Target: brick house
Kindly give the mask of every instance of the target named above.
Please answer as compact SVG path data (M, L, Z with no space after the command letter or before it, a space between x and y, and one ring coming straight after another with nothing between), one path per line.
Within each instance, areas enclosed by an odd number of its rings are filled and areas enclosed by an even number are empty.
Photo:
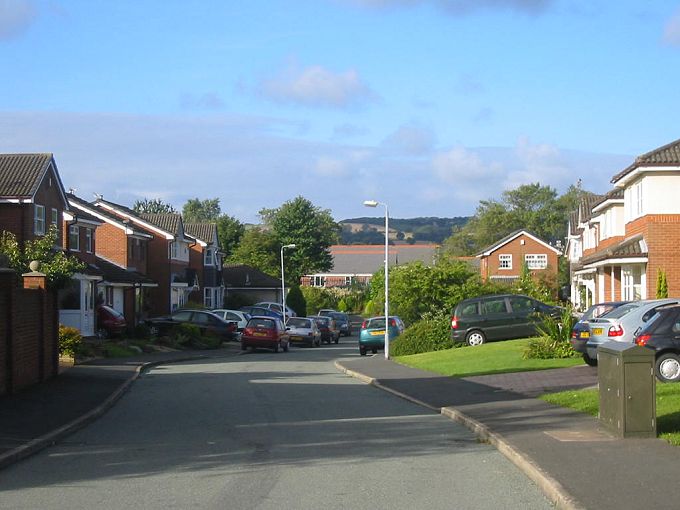
M124 314L128 325L136 325L148 315L146 304L149 299L150 289L157 287L157 283L147 275L147 263L148 243L154 236L136 227L132 224L72 194L67 194L70 208L76 215L82 217L86 215L97 220L99 224L96 230L96 242L93 235L95 257L93 263L101 274L101 280L97 283L95 304L105 304ZM84 242L87 247L87 232Z
M189 267L189 247L193 240L185 235L182 219L178 213L158 214L138 213L124 206L99 198L95 199L94 206L116 217L124 224L151 237L143 249L140 243L140 249L146 250L145 256L147 267L146 275L159 285L154 288L150 288L145 309L152 316L168 314L185 304L191 292L199 289L196 271ZM119 244L111 248L119 251L123 249ZM127 250L135 248L127 244Z
M68 209L66 196L53 155L49 153L38 153L36 154L0 154L0 231L13 232L20 244L45 234L51 225L57 226L58 232L57 247L63 246L62 224L62 212Z
M306 275L301 278L301 286L332 287L347 287L354 283L367 284L374 273L383 268L385 263L385 245L333 245L329 248L333 259L333 268L329 271ZM420 261L427 265L434 263L439 244L397 244L388 246L389 267L397 265L416 261Z
M680 184L680 139L640 156L630 165L612 178L613 190L601 197L584 200L576 213L570 216L567 250L570 262L572 290L571 300L577 307L585 308L591 304L611 300L631 300L655 298L658 269L666 272L669 296L680 296L680 260L675 251L680 241L680 207L676 192Z
M540 276L549 281L556 281L559 269L558 264L561 251L525 230L517 230L476 255L480 262L480 273L483 280L491 280L510 283L514 282L521 274L523 262L525 263L533 275Z
M199 283L200 289L194 291L189 295L192 301L203 304L207 309L223 307L224 291L224 284L222 276L222 254L219 247L217 226L213 223L204 223L194 224L186 223L185 228L185 234L193 241L190 245L189 260L189 267L195 271Z

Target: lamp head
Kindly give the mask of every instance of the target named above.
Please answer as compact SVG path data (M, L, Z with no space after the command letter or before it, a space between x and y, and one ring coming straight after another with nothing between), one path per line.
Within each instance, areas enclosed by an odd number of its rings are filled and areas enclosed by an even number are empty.
M296 246L296 244L290 244L282 246L282 248L295 248Z
M367 200L363 202L363 205L367 207L371 207L374 208L378 206L379 202L378 202L374 200Z

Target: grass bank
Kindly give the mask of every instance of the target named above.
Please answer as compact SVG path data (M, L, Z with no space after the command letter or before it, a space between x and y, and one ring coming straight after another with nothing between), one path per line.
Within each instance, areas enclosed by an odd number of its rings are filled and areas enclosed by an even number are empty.
M529 339L521 339L487 343L477 347L464 347L393 358L396 362L416 368L429 371L448 376L459 377L540 370L568 367L583 364L582 358L548 359L524 359L523 354L529 343Z

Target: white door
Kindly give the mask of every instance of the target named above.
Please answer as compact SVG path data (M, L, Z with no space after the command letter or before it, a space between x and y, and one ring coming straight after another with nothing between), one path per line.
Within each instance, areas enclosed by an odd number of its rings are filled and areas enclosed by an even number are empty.
M95 332L94 302L95 282L90 280L80 280L81 302L81 324L80 331L83 336L94 336Z
M117 287L113 289L113 302L112 307L117 311L123 314L125 313L124 306L124 289Z

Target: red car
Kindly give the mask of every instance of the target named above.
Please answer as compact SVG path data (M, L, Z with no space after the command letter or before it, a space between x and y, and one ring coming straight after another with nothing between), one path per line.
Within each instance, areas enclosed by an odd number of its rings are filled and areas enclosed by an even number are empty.
M109 306L104 305L97 307L97 324L96 333L99 338L106 338L111 336L121 334L126 329L127 325L125 318L121 313Z
M251 318L244 329L241 338L241 349L246 350L249 346L253 351L257 348L269 348L276 352L281 348L284 352L289 350L289 336L286 328L280 319L272 317L257 316Z

